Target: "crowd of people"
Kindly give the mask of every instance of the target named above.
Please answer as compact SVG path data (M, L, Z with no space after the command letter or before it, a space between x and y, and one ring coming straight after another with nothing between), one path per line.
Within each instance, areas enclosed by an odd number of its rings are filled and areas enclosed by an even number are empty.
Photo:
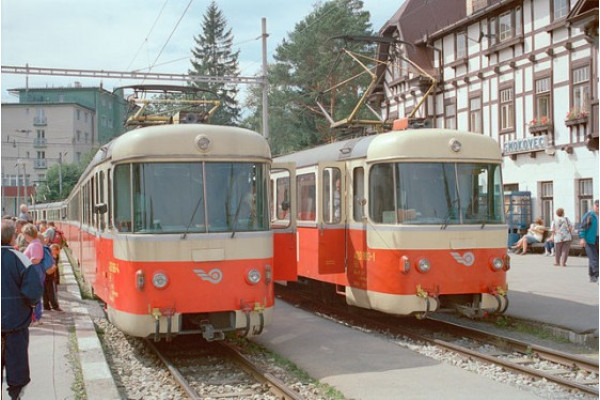
M60 251L65 243L63 234L55 227L53 222L40 221L34 224L30 216L26 205L21 205L19 218L3 216L1 226L2 254L1 296L2 366L2 385L4 381L4 370L11 399L18 399L24 386L30 382L30 375L28 355L29 335L29 325L40 324L44 311L62 311L58 301L57 290L60 275L59 266Z

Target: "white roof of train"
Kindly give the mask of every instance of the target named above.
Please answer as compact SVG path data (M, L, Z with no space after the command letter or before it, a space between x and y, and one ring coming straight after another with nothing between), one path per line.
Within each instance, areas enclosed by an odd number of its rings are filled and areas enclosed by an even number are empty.
M368 161L378 161L390 159L449 159L497 161L501 162L501 151L497 142L492 138L479 134L462 131L439 129L412 129L414 130L394 131L381 134L342 141L324 145L311 149L301 151L275 158L276 162L295 162L298 167L314 165L321 161L342 161L366 157ZM461 150L457 152L453 151L451 147L453 140L460 142Z

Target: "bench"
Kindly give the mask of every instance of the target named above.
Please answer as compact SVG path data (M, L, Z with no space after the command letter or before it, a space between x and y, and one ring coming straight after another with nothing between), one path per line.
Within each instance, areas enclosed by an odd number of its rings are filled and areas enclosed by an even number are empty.
M569 252L569 256L586 256L585 248L580 245L580 237L575 231L572 235L573 239L572 238L571 246ZM528 252L537 253L545 253L545 242L551 235L550 230L545 230L543 237L543 242L541 243L528 244Z

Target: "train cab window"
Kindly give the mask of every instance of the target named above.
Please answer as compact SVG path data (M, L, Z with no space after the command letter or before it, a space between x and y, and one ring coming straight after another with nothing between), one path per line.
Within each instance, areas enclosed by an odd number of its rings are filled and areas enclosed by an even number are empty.
M297 219L301 221L316 221L316 208L315 199L316 195L315 174L313 173L297 175L297 202L298 208Z
M119 165L114 170L114 217L116 229L121 232L131 232L132 225L131 202L131 179L130 172L131 168L129 164L125 165Z
M330 224L341 222L341 171L337 168L325 168L322 172L323 197L321 206L323 207L323 216L324 222Z
M364 168L360 167L354 169L353 174L353 219L358 222L362 221L364 214L364 202L365 198L364 185Z
M370 215L374 222L382 223L447 225L470 224L503 223L504 218L502 210L502 185L499 165L489 164L450 163L398 163L375 165L371 170L369 187Z

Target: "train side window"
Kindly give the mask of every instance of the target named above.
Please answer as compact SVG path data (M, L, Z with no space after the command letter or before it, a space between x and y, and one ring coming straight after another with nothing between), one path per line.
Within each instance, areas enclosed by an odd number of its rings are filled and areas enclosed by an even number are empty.
M109 169L106 174L107 180L107 191L106 202L108 206L107 215L108 221L108 225L107 225L109 229L112 229L113 225L112 206L112 189L111 170Z
M276 199L275 203L277 208L276 212L276 216L278 220L289 220L289 216L290 200L289 196L290 190L290 177L284 177L276 179Z
M131 210L131 188L130 165L120 165L114 168L114 188L115 202L114 211L116 228L121 232L131 232L132 225L131 224L132 219Z
M323 218L325 223L339 223L341 219L341 171L337 168L325 168L322 175L323 197L321 206L323 207Z
M315 221L316 219L315 188L316 190L315 181L315 174L313 173L297 175L297 200L298 208L297 219L301 221Z
M364 168L359 167L354 169L353 174L353 217L356 222L361 222L364 215L364 208L363 202L365 198L364 183Z

